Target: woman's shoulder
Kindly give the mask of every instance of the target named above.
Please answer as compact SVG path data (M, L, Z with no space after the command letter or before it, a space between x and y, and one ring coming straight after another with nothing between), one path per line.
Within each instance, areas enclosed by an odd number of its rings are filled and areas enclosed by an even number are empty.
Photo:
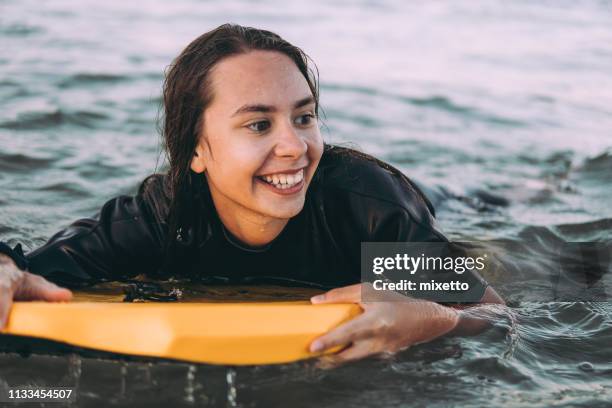
M404 174L394 167L370 155L346 147L327 145L318 168L319 173L316 182L321 192L332 195L337 199L351 201L367 201L369 207L375 206L393 212L406 212L415 222L423 224L432 224L435 213L434 209L427 198L413 182ZM346 208L355 207L349 204Z

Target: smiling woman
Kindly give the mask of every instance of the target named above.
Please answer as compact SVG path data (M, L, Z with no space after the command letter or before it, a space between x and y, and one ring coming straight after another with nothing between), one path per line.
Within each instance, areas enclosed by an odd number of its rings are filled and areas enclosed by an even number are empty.
M170 168L167 174L147 177L135 197L122 196L108 201L96 218L80 220L51 238L46 245L28 254L0 245L0 270L3 285L0 295L0 322L3 326L12 299L68 300L71 293L49 282L71 287L104 281L125 279L140 274L161 278L176 276L231 283L253 284L269 281L315 286L332 290L312 299L312 303L349 302L359 303L365 312L311 343L312 352L346 345L337 358L344 361L382 352L391 352L453 332L468 332L481 327L456 309L427 301L397 302L399 294L393 293L377 302L361 302L360 269L360 242L415 242L447 241L435 226L432 207L417 187L398 170L368 155L323 143L318 124L319 97L316 77L304 52L269 31L225 24L193 41L177 58L168 71L164 88L164 135ZM504 303L491 287L487 287L481 302ZM473 272L468 279L483 284L483 279Z

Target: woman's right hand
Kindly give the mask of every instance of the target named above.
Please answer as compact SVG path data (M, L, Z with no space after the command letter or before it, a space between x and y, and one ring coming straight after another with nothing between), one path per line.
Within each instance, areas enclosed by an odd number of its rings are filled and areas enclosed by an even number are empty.
M14 300L33 300L56 301L69 301L72 297L72 292L66 288L62 288L48 281L40 276L23 271L17 268L12 259L3 254L0 254L0 330L4 329L8 318L10 309Z

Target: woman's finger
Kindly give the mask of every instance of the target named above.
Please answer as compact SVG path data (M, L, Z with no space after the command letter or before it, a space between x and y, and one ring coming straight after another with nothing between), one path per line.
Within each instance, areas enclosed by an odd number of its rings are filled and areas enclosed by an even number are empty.
M60 287L40 276L25 272L24 273L24 279L16 290L14 298L17 300L33 300L56 301L68 301L72 299L72 292L65 288Z
M366 314L362 314L339 326L313 341L310 346L310 352L321 352L336 347L349 345L352 342L369 336L373 334L370 319Z
M334 303L359 303L361 300L361 284L355 284L349 286L338 288L333 289L325 293L315 296L310 299L313 304Z
M380 352L376 347L373 340L366 339L355 342L354 344L336 354L329 356L326 360L327 364L337 365L362 359Z
M12 305L13 291L9 287L4 285L0 285L0 330L4 329L6 325L10 309Z

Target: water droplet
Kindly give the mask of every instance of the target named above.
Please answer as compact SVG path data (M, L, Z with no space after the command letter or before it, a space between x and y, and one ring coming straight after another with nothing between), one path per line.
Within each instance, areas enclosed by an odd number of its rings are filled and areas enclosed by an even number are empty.
M185 396L185 401L188 403L195 403L194 390L195 389L194 384L195 376L197 371L197 367L193 364L188 366L186 377Z
M126 390L127 377L128 367L126 362L121 362L120 371L120 376L121 380L119 394L119 398L121 399L125 398Z
M227 407L238 407L237 401L236 378L236 370L232 368L229 368L226 377L228 387L227 396Z

